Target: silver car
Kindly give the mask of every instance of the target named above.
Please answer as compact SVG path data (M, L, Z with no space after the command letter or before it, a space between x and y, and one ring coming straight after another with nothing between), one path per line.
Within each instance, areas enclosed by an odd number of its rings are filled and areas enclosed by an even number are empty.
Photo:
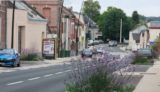
M148 48L140 48L142 49L138 49L137 54L137 55L147 57L153 57L153 54L152 49Z
M112 47L117 46L117 41L109 41L109 47Z

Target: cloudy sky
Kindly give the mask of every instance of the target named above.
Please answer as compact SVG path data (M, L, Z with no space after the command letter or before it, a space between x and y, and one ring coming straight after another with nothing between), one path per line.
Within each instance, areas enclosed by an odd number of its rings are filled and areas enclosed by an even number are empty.
M139 14L147 16L160 16L160 0L98 0L101 6L101 13L106 10L108 6L113 6L119 8L121 8L128 16L132 16L131 15L134 10L137 10ZM74 11L80 11L80 10L82 3L83 0L64 0L65 2L65 6L70 7L68 6L72 6Z

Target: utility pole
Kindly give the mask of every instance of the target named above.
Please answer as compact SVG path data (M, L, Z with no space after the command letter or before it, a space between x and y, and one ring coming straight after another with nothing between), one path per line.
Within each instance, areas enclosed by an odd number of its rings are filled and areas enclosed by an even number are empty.
M120 24L120 43L122 43L122 22L123 22L121 17Z
M63 8L64 0L61 0L59 4L60 4L61 8L60 6L59 19L58 32L59 30L58 35L58 56L60 57L61 43L61 39L62 41L61 36L61 20Z
M12 19L12 27L11 40L11 48L14 48L14 24L15 12L15 0L13 0L13 6Z

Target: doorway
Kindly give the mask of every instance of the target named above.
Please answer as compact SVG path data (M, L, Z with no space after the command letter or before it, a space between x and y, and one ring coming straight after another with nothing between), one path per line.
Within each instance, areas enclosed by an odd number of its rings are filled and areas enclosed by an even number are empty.
M18 52L21 53L22 52L22 48L24 44L25 38L24 40L25 36L24 33L25 27L23 26L19 26L18 29Z

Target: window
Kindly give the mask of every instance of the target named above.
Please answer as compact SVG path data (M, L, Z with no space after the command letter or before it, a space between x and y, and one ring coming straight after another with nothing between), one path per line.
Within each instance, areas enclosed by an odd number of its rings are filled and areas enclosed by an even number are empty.
M46 7L48 8L43 8L43 16L44 14L45 18L49 19L48 20L50 24L51 16L51 8Z

